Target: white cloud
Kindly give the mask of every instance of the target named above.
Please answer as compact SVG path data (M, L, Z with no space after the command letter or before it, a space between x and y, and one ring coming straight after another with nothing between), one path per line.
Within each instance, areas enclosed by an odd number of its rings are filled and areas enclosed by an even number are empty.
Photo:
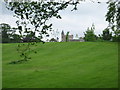
M65 32L70 31L72 35L73 33L74 35L74 37L76 33L77 34L80 36L84 36L83 32L85 32L87 28L87 27L91 27L92 23L94 23L96 28L95 32L97 35L103 32L101 31L106 28L108 24L105 20L105 15L107 11L107 7L105 3L101 5L102 4L95 4L87 3L85 4L85 3L78 6L78 10L73 12L70 11L71 6L69 9L68 9L64 11L61 11L60 13L62 17L62 19L61 20L53 19L50 21L53 22L53 26L55 29L59 29L60 31L64 30Z
M16 27L16 23L14 22L16 22L16 18L11 15L0 15L1 19L0 18L0 23L6 23L12 26L12 27Z
M48 22L53 22L53 27L56 31L57 29L61 32L63 29L65 32L70 31L70 33L75 35L76 34L78 34L80 36L84 36L83 32L85 32L87 28L87 27L91 27L92 23L94 23L96 28L95 34L100 34L104 28L106 28L108 23L105 20L105 15L107 11L107 5L104 3L99 4L97 3L83 3L79 5L78 6L78 10L76 11L71 12L72 6L68 7L69 8L63 11L60 11L60 15L62 16L62 19L60 20L53 18ZM5 9L5 7L2 7L5 13L3 13L0 15L1 19L0 18L0 23L7 23L11 25L12 27L17 25L16 24L15 22L16 20L17 19L13 18L13 14L11 13L9 14L8 10Z

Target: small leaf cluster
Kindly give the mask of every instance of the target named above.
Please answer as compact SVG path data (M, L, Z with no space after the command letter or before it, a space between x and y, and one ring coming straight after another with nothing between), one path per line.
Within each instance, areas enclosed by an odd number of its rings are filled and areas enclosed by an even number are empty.
M116 1L109 1L107 2L108 6L108 11L106 15L106 21L110 22L109 23L109 28L111 28L114 32L115 36L120 38L120 1L118 0L114 0Z

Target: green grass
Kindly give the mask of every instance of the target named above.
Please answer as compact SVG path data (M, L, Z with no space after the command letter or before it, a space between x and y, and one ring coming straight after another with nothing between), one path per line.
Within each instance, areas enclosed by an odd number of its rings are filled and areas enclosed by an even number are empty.
M2 89L2 67L1 69L2 65L2 44L0 44L0 89Z
M37 54L31 53L31 55L32 59L26 63L20 64L8 64L9 62L20 59L19 58L19 56L16 50L16 48L17 44L3 44L3 83L3 88L117 88L118 86L118 47L117 43L107 42L70 42L64 43L66 42L62 42L58 43L50 43L40 44L39 42L38 46L34 47L33 48L37 50Z

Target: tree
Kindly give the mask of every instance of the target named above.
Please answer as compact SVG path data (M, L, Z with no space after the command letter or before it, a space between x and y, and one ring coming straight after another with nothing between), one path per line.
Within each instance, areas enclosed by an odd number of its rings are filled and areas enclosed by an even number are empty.
M85 33L84 32L85 38L84 36L85 41L95 41L96 39L96 35L94 33L95 27L93 23L92 26L89 30L89 27Z
M5 23L1 23L0 25L1 33L2 38L1 36L2 39L2 43L16 43L21 41L20 36L17 34L16 33L17 28L11 28L11 26L10 25Z
M25 34L22 40L22 42L36 42L40 41L38 37L36 37L35 33L33 31L29 32L26 36Z
M18 43L22 42L22 40L18 34L13 34L11 40L10 38L10 42L14 43Z
M5 0L7 8L15 13L15 15L13 15L19 19L16 21L16 25L17 24L20 36L20 38L24 38L24 36L28 34L29 34L32 30L35 35L37 34L35 33L39 33L38 37L40 41L43 37L43 35L48 35L47 31L51 31L52 29L52 22L51 24L47 24L47 22L50 18L55 17L58 19L61 19L61 16L57 13L59 13L59 11L63 10L69 6L67 5L72 5L74 6L72 10L72 11L77 9L77 4L80 2L76 1L72 1L70 0L66 2L62 1L60 2L50 1L48 2L43 0L37 1L39 2L35 1L29 0L29 2L26 2L26 0L22 0L21 2L8 2L8 0ZM22 58L24 59L20 61L28 61L29 58L28 57L26 53L28 52L26 51L30 51L31 47L30 49L31 44L34 45L38 42L28 42L30 43L18 45L18 48L22 47L26 47L24 49L26 50L17 49L18 52L20 52L20 56L24 57ZM32 28L30 27L28 26L32 26Z
M67 32L66 37L66 42L68 42L69 38L69 32Z
M57 42L57 40L53 38L52 39L51 37L50 42Z
M108 28L107 27L104 31L103 29L102 39L105 40L109 40L107 41L111 40L112 36L112 32L111 34Z
M11 29L10 38L10 42L13 43L18 43L22 42L22 39L19 37L21 36L16 33L18 29L14 27L12 28Z
M113 40L118 41L120 41L120 1L118 0L110 0L107 2L108 6L108 11L106 15L106 21L110 22L109 23L109 24L108 28L112 29L112 30L114 33Z
M10 37L9 34L10 36L9 32L10 34L10 29L11 29L10 25L5 23L1 23L0 26L1 31L2 35L2 43L6 43L10 42Z

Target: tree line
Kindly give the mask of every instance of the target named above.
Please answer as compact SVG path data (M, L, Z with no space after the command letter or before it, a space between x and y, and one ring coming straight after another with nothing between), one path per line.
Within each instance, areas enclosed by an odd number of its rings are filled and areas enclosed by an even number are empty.
M102 32L102 34L97 35L99 36L95 35L94 30L95 32L95 26L93 23L92 25L89 29L89 26L87 29L84 33L85 38L84 36L85 41L108 41L119 42L120 40L120 36L116 34L119 34L117 33L110 32L110 29L109 28L105 28Z
M25 34L23 38L21 38L19 34L15 34L17 33L17 29L19 28L11 28L11 27L10 25L5 23L1 23L0 26L2 38L2 43L15 43L30 42L34 42L39 41L37 42L42 42L40 38L36 37L35 33L31 31L31 32L26 35ZM111 33L109 28L105 28L102 32L102 34L97 35L99 36L95 35L94 30L95 32L95 26L93 23L92 26L87 28L87 29L84 33L84 40L87 41L111 41L116 42L120 41L120 37L115 34L114 35L112 31Z
M23 36L25 37L22 37L18 34L17 33L18 28L11 28L11 26L10 25L5 23L1 23L0 26L0 31L1 39L2 43L15 43L28 42L35 42L36 41L41 42L41 40L37 37L36 36L34 33L33 31L32 33L32 31L25 35Z

